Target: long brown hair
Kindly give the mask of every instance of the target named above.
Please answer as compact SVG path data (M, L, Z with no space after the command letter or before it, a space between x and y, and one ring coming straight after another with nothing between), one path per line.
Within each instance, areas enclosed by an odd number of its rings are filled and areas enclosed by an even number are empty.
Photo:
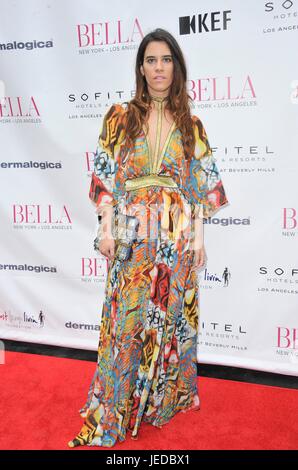
M131 146L137 136L141 131L143 123L146 122L150 105L152 100L148 92L147 85L145 78L141 73L140 68L144 61L144 56L147 45L152 41L162 41L166 42L172 54L174 67L173 74L173 79L169 93L169 98L166 102L166 108L171 112L176 125L181 130L184 152L186 158L190 158L194 150L195 141L193 129L193 122L191 116L189 104L190 97L186 91L187 71L183 54L179 45L176 40L170 33L163 29L158 28L147 34L142 40L139 46L136 58L135 68L136 80L136 93L134 98L128 102L125 119L126 135L129 140Z

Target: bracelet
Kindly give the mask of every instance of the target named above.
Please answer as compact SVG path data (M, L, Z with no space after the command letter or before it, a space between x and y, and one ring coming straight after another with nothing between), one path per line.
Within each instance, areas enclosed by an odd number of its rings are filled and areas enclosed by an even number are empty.
M100 241L100 240L97 236L94 240L93 245L95 251L99 251L98 245Z

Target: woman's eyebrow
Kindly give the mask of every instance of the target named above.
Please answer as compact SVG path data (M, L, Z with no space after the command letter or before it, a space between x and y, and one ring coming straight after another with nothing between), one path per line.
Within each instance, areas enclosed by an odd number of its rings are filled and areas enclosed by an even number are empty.
M151 58L156 58L156 56L154 56L150 55L149 57L149 55L145 57L146 59ZM166 54L166 55L161 56L163 57L172 57L172 55L170 54Z

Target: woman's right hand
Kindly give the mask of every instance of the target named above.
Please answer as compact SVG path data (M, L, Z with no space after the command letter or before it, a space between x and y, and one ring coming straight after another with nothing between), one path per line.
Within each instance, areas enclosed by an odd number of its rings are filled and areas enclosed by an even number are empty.
M110 239L102 239L98 244L98 249L100 252L102 254L107 257L110 261L113 260L115 253L115 240L112 238L108 238Z

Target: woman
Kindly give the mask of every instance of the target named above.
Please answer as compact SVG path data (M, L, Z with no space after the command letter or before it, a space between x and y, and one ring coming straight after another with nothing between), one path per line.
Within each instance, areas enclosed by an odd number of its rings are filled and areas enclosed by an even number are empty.
M136 96L126 105L113 104L105 116L97 149L89 196L101 218L97 248L109 261L101 323L97 365L85 405L80 412L85 421L79 434L69 444L70 448L80 445L113 446L117 440L123 441L128 430L135 439L142 420L160 428L179 411L199 410L196 363L198 316L198 291L196 269L204 264L206 255L203 240L203 217L208 217L228 203L220 176L201 119L190 114L189 99L186 89L187 72L181 49L172 35L160 28L144 36L139 47L136 60ZM117 255L121 240L114 235L117 222L124 213L138 221L137 236L130 239L130 252L127 259Z

